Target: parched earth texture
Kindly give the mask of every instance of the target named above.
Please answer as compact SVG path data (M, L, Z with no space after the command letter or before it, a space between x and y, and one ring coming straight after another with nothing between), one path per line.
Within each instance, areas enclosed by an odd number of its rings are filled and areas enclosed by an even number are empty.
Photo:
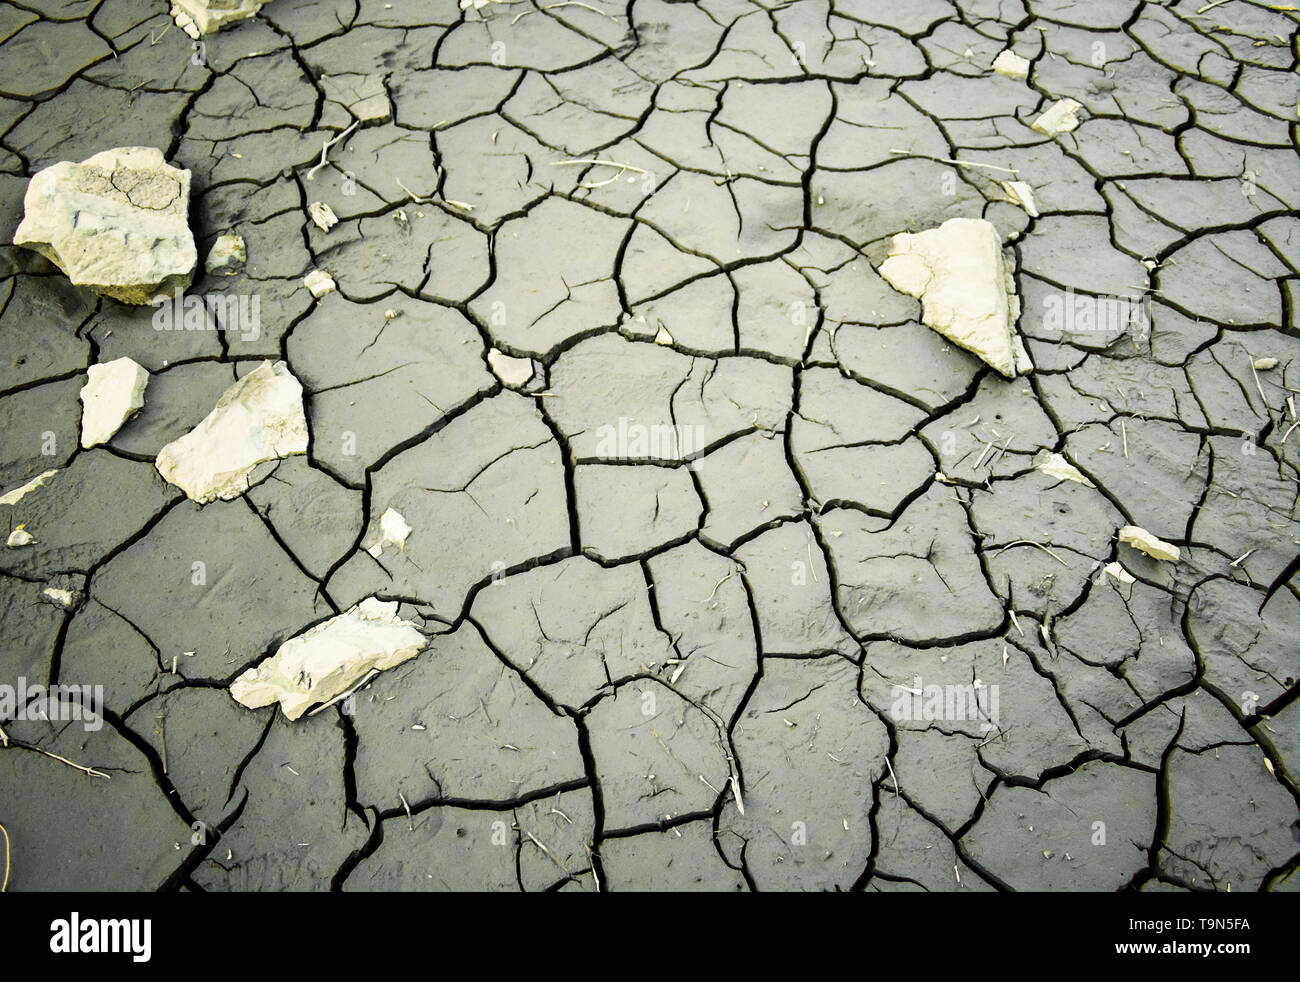
M33 173L116 146L153 146L194 175L191 219L201 256L228 230L247 241L246 270L196 278L192 295L257 298L259 322L159 332L154 313L83 292L34 252L0 246L0 488L10 490L55 467L61 475L29 498L31 546L0 549L0 682L103 686L104 723L10 718L0 756L0 820L11 839L11 889L1295 890L1297 886L1297 611L1297 290L1296 15L1248 0L742 0L494 3L462 11L455 0L273 0L254 18L192 44L157 0L0 2L0 229L10 242ZM1037 370L1009 381L920 323L921 306L877 275L893 234L983 216L1002 235L1023 309L1018 325ZM199 508L155 471L157 451L198 424L235 380L270 358L302 380L312 442L241 497ZM431 638L425 651L343 701L297 721L235 703L227 686L286 640L371 595L391 600ZM88 366L128 355L151 372L144 410L106 445L79 450L80 392ZM1178 562L1155 561L1116 539L1132 523L1180 547ZM1077 130L1051 137L1029 125L1059 98L1081 102ZM414 529L403 548L367 554L388 507ZM1093 486L1035 470L1040 451L1060 452ZM1030 60L1027 80L991 70L1006 47ZM339 289L315 300L301 279L319 267ZM1011 179L1032 187L1038 217L1008 199ZM307 218L317 200L340 218L326 233Z

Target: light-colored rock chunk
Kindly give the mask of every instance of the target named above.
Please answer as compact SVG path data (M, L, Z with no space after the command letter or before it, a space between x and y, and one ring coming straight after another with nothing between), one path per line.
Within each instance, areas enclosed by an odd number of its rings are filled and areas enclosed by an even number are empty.
M1000 53L993 62L993 67L996 72L1015 79L1027 79L1030 67L1030 61L1018 55L1008 48Z
M171 13L175 23L191 37L196 39L203 35L219 31L230 24L250 17L257 13L269 0L172 0Z
M1119 530L1119 542L1127 544L1153 558L1164 561L1177 562L1180 556L1180 551L1178 547L1158 538L1142 528L1135 526L1125 526Z
M149 378L149 372L129 357L122 357L109 362L90 366L87 373L89 379L80 391L80 399L83 404L81 432L81 444L84 449L108 442L128 419L135 415L144 405L144 394Z
M327 204L317 201L309 204L309 215L314 224L322 230L327 232L338 223L338 219L332 208Z
M1033 123L1031 128L1046 135L1053 136L1074 130L1080 123L1076 113L1082 108L1082 104L1072 99L1063 99L1058 101L1047 110Z
M956 218L921 233L901 233L893 237L890 254L878 271L895 289L921 299L925 324L982 359L1008 379L1032 370L1032 364L1013 326L1021 311L1010 270L1004 262L1001 241L994 226L986 220Z
M1022 207L1026 213L1033 217L1039 216L1032 188L1028 183L1021 181L1002 181L1001 185L1006 192L1011 203Z
M303 283L316 299L333 292L336 288L336 283L327 272L320 270L313 270L303 279Z
M1117 582L1121 584L1132 584L1136 582L1134 577L1128 573L1120 563L1116 562L1111 562L1104 567L1104 572Z
M400 550L404 549L405 542L412 530L401 514L392 508L388 508L381 516L379 522L381 537L366 550L373 558L379 558L382 554L384 547L390 545L396 545Z
M505 384L511 386L522 386L531 381L535 373L534 366L531 359L511 356L494 348L489 350L487 356L490 367L500 380Z
M63 270L72 283L129 304L145 305L156 295L189 288L197 263L197 251L188 223L190 172L167 165L160 150L147 147L124 147L105 151L78 163L62 161L37 173L31 180L24 199L24 218L15 232L14 244L37 251Z
M35 542L34 538L26 529L24 525L19 525L10 533L6 541L7 548L18 548L28 546Z
M0 505L15 505L25 496L43 485L59 471L55 468L44 472L26 484L7 493L0 497Z
M216 240L205 261L205 267L208 274L234 275L247 263L247 257L245 240L236 233L225 233Z
M1047 450L1042 450L1034 457L1034 468L1038 471L1056 479L1073 481L1090 488L1096 486L1059 453L1053 453Z
M397 617L398 602L383 602L373 597L285 642L272 656L240 675L229 688L234 699L246 707L256 709L278 702L287 719L296 720L313 705L326 703L363 681L371 672L382 672L415 657L428 643L415 624Z
M162 448L155 463L164 480L183 489L191 499L203 505L219 498L230 501L250 488L250 475L258 464L306 452L308 440L301 385L283 362L265 362L226 390L210 414L188 434Z

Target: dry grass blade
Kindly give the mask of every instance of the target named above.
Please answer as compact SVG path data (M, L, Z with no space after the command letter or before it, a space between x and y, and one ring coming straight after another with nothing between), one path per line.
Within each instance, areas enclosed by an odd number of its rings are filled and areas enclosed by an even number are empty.
M892 148L888 151L892 154L903 155L910 157L917 157L943 163L953 164L958 166L980 168L1018 175L1019 171L1013 168L1006 168L993 165L961 160L953 158L945 158L937 157L926 154L916 153L911 151Z
M110 775L86 766L80 765L68 759L48 751L39 748L31 747L25 749L30 749L76 769L94 777L101 777L105 779L111 779Z
M320 161L307 172L306 177L307 180L313 180L316 172L327 165L329 161L327 155L330 148L334 145L348 136L360 125L359 121L356 121L344 131L333 138L325 141L322 148Z
M1022 545L1030 545L1042 550L1062 565L1068 568L1070 565L1050 549L1040 543L1030 540L1016 540L1001 547L997 552L998 553L1010 548Z

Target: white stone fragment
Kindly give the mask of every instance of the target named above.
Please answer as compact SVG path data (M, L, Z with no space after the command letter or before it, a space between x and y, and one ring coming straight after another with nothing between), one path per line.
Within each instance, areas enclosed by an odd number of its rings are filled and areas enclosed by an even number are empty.
M888 257L878 271L895 289L922 300L923 322L964 349L972 352L1009 379L1032 370L1031 360L1013 326L1021 311L1010 270L1004 261L1001 241L994 226L984 219L954 218L921 233L901 233L893 237Z
M1253 368L1259 371L1266 371L1274 369L1279 363L1277 358L1267 357L1261 357L1253 361Z
M397 617L398 603L371 598L285 642L273 655L239 676L229 688L234 700L249 708L257 709L278 701L286 719L297 720L309 707L327 702L345 693L371 673L384 671L415 657L428 643L415 624Z
M661 325L658 330L654 339L655 344L663 346L670 346L674 344L674 339L670 332L665 327Z
M30 545L36 540L30 533L26 531L25 526L21 525L12 530L6 541L7 548L18 548Z
M172 0L171 14L176 24L192 38L197 39L203 35L218 31L232 23L253 16L270 0Z
M535 368L530 358L511 356L494 348L488 351L487 356L490 368L504 384L511 386L522 386L531 381L535 373Z
M87 373L89 379L80 391L80 399L83 404L81 431L81 447L89 448L108 442L128 419L135 415L144 405L144 393L149 380L149 372L129 357L122 357L109 362L90 366Z
M182 489L193 500L203 505L218 498L229 501L250 489L250 475L258 464L307 451L308 437L301 385L282 361L266 361L225 391L210 414L186 435L162 448L155 463L162 478Z
M233 233L223 233L214 243L205 260L205 268L208 273L234 276L247 262L246 242L240 235Z
M1058 101L1047 110L1033 123L1031 128L1046 135L1053 136L1074 130L1080 123L1076 113L1082 108L1082 104L1072 99L1063 99Z
M394 545L403 551L405 542L412 530L400 513L390 507L381 516L379 522L381 537L366 550L375 559L380 557L385 546Z
M1011 50L1007 49L1000 53L993 62L993 67L996 72L1015 79L1027 79L1030 67L1030 61Z
M307 287L314 297L319 298L332 292L336 289L336 283L329 274L321 270L312 270L303 280L303 284Z
M1011 203L1022 207L1024 211L1032 217L1039 217L1039 212L1037 208L1032 188L1028 183L1021 181L1004 181L1000 183L1006 192Z
M78 598L77 592L55 587L47 587L42 590L42 596L51 601L54 605L64 609L70 609L75 606Z
M1090 488L1096 486L1061 455L1044 449L1037 454L1034 459L1034 469L1056 479L1073 481Z
M26 484L0 497L0 505L15 505L30 492L42 486L58 472L57 467L44 472Z
M1104 567L1104 572L1117 582L1123 584L1131 584L1136 582L1134 577L1128 573L1120 563L1116 562L1111 562Z
M197 265L197 250L188 223L190 171L168 166L161 151L148 147L125 147L103 151L79 163L64 161L41 170L31 180L24 198L24 216L14 235L14 244L35 250L62 269L72 283L129 304L148 305L156 295L187 289Z
M1178 547L1158 538L1142 528L1130 525L1119 529L1119 542L1128 544L1135 549L1158 560L1177 562L1180 556L1180 551Z
M339 220L329 205L322 202L317 201L309 204L309 214L314 224L327 233Z

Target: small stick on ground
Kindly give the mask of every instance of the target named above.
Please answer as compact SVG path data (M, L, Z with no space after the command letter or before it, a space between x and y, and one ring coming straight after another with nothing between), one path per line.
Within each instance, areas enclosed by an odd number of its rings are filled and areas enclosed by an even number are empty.
M0 893L6 893L10 870L10 845L7 831L1 823L0 826L0 835L4 837L5 853L4 874L2 883L0 881Z
M1271 420L1271 411L1256 369L1252 358L1251 365L1252 372L1257 389L1260 395L1265 417Z
M394 178L399 187L409 195L411 200L415 203L422 204L430 203L431 199L418 196L412 191L399 179Z
M648 175L649 171L630 164L615 161L586 158L588 159L580 159L550 162L548 166L564 166L593 165L616 167L622 170Z
M327 155L328 151L331 147L351 134L359 125L359 121L355 121L348 129L337 135L333 138L325 141L322 148L320 161L307 172L306 177L307 180L314 180L315 173L329 163Z
M26 749L31 749L41 754L56 760L85 773L91 776L100 777L110 780L110 775L99 771L92 768L77 764L63 757L48 751L38 748L30 747Z
M408 803L399 789L399 799L400 799L407 817L409 830L413 832L414 828L412 814Z
M1064 566L1068 568L1069 564L1059 557L1057 554L1047 547L1037 542L1030 540L1016 540L1004 546L997 550L998 553L1019 545L1030 545L1038 548L1046 553Z
M569 871L547 847L534 835L529 830L524 830L524 834L549 858L554 862L557 867L568 876L570 875Z
M953 158L942 158L910 151L891 148L888 152L895 154L928 159L933 161L961 166L987 169L1007 173L1018 176L1019 171L1013 168L1008 168L975 162L965 161Z
M309 718L354 694L376 676L381 673L376 669L371 669L369 673L358 683L350 689L342 693L308 713Z
M579 0L563 0L563 2L549 4L542 7L543 10L554 9L570 6L579 6L596 13L609 19L614 20L614 16L593 6Z

